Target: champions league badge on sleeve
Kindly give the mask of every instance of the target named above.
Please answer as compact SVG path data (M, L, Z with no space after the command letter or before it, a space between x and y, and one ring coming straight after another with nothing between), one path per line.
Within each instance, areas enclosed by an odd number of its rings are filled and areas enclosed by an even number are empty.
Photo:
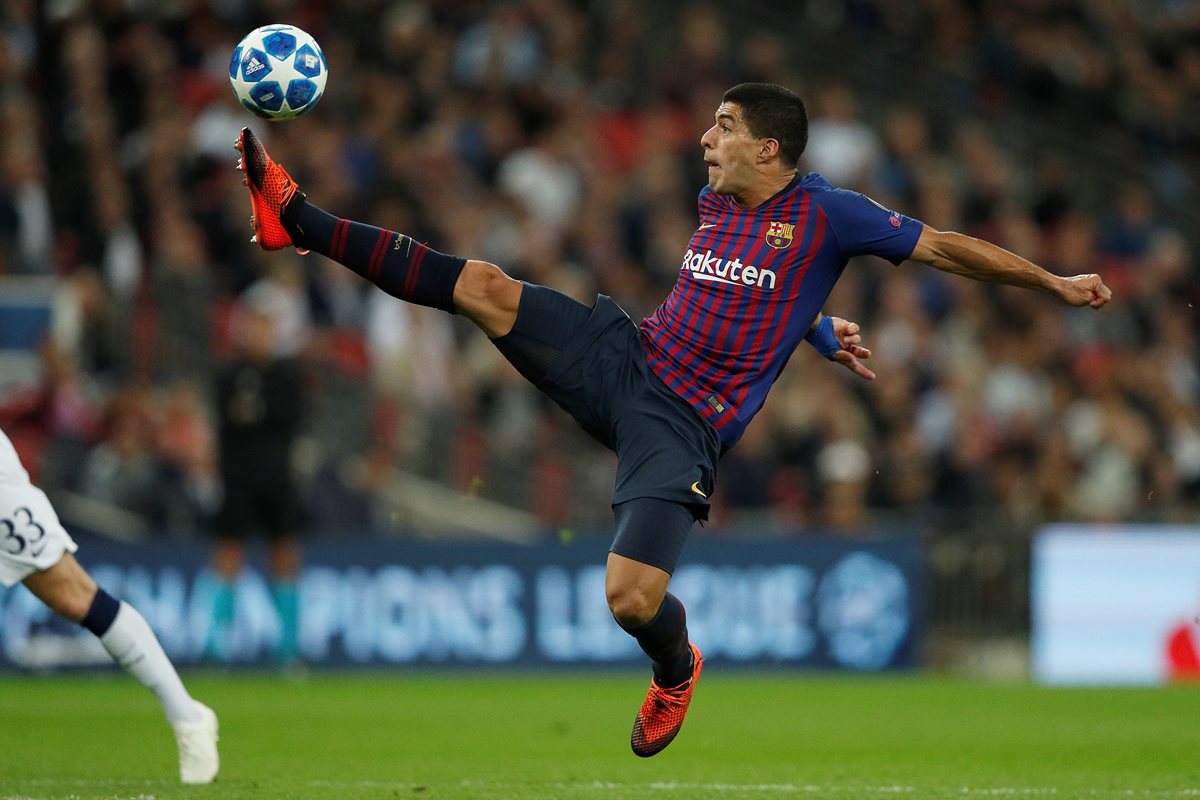
M897 566L876 556L860 551L846 556L824 575L818 587L818 624L827 639L831 656L839 665L860 670L874 670L887 666L907 634L910 622L909 591L905 575Z

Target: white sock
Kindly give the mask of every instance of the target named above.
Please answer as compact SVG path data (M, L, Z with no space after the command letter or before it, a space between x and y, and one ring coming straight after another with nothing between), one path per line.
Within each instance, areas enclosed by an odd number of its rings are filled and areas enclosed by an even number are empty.
M187 691L148 623L136 609L122 600L119 609L110 628L99 638L104 647L117 663L155 693L169 722L173 724L197 719L200 715L195 703Z

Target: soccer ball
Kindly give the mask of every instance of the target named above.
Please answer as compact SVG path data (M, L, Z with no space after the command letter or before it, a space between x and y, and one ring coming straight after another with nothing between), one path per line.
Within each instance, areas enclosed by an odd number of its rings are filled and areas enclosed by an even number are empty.
M327 61L320 47L311 35L292 25L276 24L258 28L247 35L234 50L229 64L229 75L234 94L246 109L258 116L270 120L295 119L315 106L323 94L328 73Z

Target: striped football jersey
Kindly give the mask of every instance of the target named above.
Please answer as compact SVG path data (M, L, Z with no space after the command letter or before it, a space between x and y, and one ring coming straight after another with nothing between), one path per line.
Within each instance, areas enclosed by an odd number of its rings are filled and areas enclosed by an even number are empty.
M910 256L923 228L923 223L882 207L863 195L835 187L817 173L797 177L783 190L754 210L741 209L730 196L717 195L706 185L697 198L700 222L689 243L676 284L661 306L639 326L648 364L663 382L716 428L726 449L738 441L752 417L760 410L771 387L822 308L850 257L872 253L897 264Z

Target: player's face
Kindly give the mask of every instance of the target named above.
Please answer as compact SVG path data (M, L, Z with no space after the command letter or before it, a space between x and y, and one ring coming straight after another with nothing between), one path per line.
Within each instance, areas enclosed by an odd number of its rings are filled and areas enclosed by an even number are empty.
M708 165L708 184L716 194L737 196L746 192L758 178L757 159L764 141L752 136L743 119L740 107L733 103L722 103L716 111L714 125L704 133L701 139L705 161Z

